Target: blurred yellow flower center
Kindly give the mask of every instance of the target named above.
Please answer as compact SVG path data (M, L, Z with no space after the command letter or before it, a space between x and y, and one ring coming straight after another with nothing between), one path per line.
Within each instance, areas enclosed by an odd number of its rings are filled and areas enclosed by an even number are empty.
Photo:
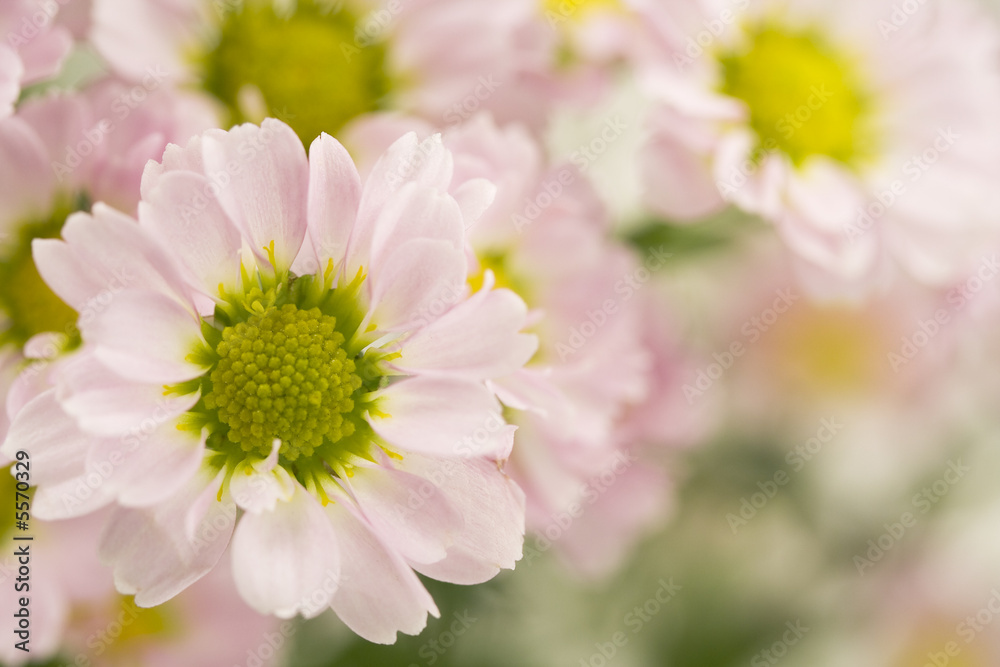
M893 667L911 667L935 664L931 656L937 656L936 662L947 667L992 667L992 661L985 660L979 646L967 644L959 639L955 632L955 628L961 621L956 621L950 625L942 625L948 621L941 618L942 626L921 627L919 632L900 654L897 660L891 663ZM951 644L958 646L960 652L956 655L945 653L945 648Z
M772 27L764 27L750 33L748 43L721 57L722 75L721 92L746 102L749 109L751 126L764 149L784 151L797 166L811 156L823 155L853 167L871 149L866 130L869 103L850 60L811 32L788 32Z
M615 11L623 9L620 0L542 0L543 11L551 22L557 24L567 20L581 21L594 11Z
M0 346L9 344L20 347L34 335L45 332L65 333L75 340L77 313L54 294L44 282L36 269L31 252L31 241L36 238L53 238L58 236L67 216L77 209L69 206L57 206L47 219L23 225L14 241L7 246L0 262L0 308L7 319L6 329L0 335Z
M804 391L815 394L840 395L863 393L879 382L884 363L883 348L885 337L869 314L844 307L816 307L804 306L785 317L789 319L775 330L774 343L781 360L779 368L780 375L793 391Z
M347 7L326 5L309 0L299 0L294 11L287 15L276 10L271 0L250 0L243 7L227 12L223 20L217 44L200 58L205 88L227 106L233 122L258 122L265 116L277 117L287 122L307 145L322 132L334 134L347 122L364 113L376 110L390 87L385 71L385 50L381 40L386 27L374 21L360 21Z
M509 253L502 251L481 252L478 256L479 264L479 270L468 277L468 283L474 292L483 288L486 270L491 270L495 278L495 289L506 288L518 293L522 298L527 299L526 282L510 266Z

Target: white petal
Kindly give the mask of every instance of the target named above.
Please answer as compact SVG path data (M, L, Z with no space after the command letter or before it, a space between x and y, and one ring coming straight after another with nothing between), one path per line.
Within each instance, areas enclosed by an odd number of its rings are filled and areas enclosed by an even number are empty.
M392 364L401 370L426 374L447 375L477 379L487 379L506 375L525 365L537 348L537 337L520 333L526 322L527 310L523 301L510 290L484 290L458 305L404 342L401 347L401 357Z
M286 124L274 119L265 119L260 127L248 124L239 126L220 136L207 135L202 142L206 173L223 174L229 179L228 183L220 183L218 198L223 209L249 239L252 249L257 256L266 259L264 249L274 242L276 261L279 269L288 269L295 259L307 231L307 207L309 168L307 156L300 140Z
M74 421L56 401L56 389L49 389L29 402L15 417L2 448L3 454L13 460L17 452L22 449L30 455L32 484L46 486L71 479L82 473L87 452L92 443L92 437L82 433Z
M83 430L100 435L119 435L127 433L148 423L171 419L189 410L199 399L199 392L183 396L165 395L162 385L136 382L125 378L115 373L92 354L85 351L63 362L59 369L59 400L66 412L72 415Z
M506 458L513 443L513 428L504 421L499 403L491 391L481 384L460 379L415 377L395 383L384 390L377 399L379 412L386 413L387 417L369 416L369 422L375 431L392 445L403 450L428 454L457 457L492 455L496 458Z
M438 487L431 481L403 471L381 466L355 468L349 487L365 517L386 543L394 548L410 562L431 563L444 558L455 534L463 528L462 517Z
M121 504L126 506L145 507L165 501L189 482L198 471L205 452L205 437L178 430L176 420L161 421L152 419L137 425L126 435L121 438L101 440L90 452L87 459L87 470L99 476Z
M350 235L356 220L361 193L361 181L352 159L343 146L335 139L323 132L311 145L309 154L310 170L308 205L309 231L317 257L321 260L333 259L337 265L343 260Z
M337 502L326 509L338 539L341 557L341 584L332 601L332 608L346 625L363 638L376 643L389 644L395 642L398 630L414 636L426 626L426 614L440 615L433 600L410 567L399 554L389 548L363 521L353 514L347 502Z
M439 580L462 584L480 583L493 577L502 569L511 569L521 557L525 527L525 497L521 489L500 470L496 462L483 458L458 461L414 455L404 458L401 467L427 479L442 480L439 485L454 507L461 511L464 521L464 528L456 537L455 543L444 560L432 564L415 566L421 573Z
M174 300L156 293L143 291L131 291L117 294L108 307L89 322L81 320L81 328L84 339L95 346L95 353L100 360L120 375L130 379L167 384L182 382L202 375L206 370L186 359L202 341L198 320Z
M221 283L231 288L238 281L242 244L240 233L226 215L215 196L210 181L201 175L189 172L176 171L164 174L153 189L145 195L139 209L140 224L148 228L181 258L192 284L198 287L207 295L218 296L218 287Z
M380 331L396 331L412 329L429 323L465 295L466 257L464 251L446 241L427 239L415 239L402 245L382 262L377 271L371 274L373 321Z
M230 480L230 492L235 502L243 509L251 513L274 512L277 504L289 502L293 497L297 484L285 469L281 467L263 468L257 462L251 463L247 459L237 465Z
M307 617L315 616L328 607L340 580L338 537L318 502L300 485L296 484L294 493L290 500L278 502L273 510L246 514L241 519L233 538L232 553L233 574L238 591L251 607L262 613L271 613L283 618L289 618L299 613Z
M149 509L115 508L101 538L100 553L102 560L113 567L116 589L125 595L135 594L135 603L141 607L155 606L169 600L210 571L222 555L230 540L236 516L235 503L214 501L210 504L200 502L207 496L215 496L222 481L220 476L213 477L205 470L168 501Z

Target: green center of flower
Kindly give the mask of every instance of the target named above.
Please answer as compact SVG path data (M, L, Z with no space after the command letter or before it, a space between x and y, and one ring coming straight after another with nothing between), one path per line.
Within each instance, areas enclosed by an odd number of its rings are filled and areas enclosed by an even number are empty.
M200 392L200 399L182 421L181 427L198 433L208 430L206 444L214 465L232 470L240 461L265 459L278 442L278 462L304 484L322 474L348 474L359 459L374 460L376 447L389 451L367 422L367 414L380 414L376 392L390 381L382 363L395 354L378 348L372 326L366 327L360 295L365 277L361 273L351 282L334 286L332 265L323 273L311 275L274 274L272 269L242 274L242 287L231 293L220 286L221 298L212 317L202 318L203 341L187 358L207 369L203 376L168 388L168 392L182 395Z
M300 0L292 13L277 11L272 0L250 0L243 6L226 13L214 48L200 58L204 87L227 106L233 122L259 122L265 116L277 117L287 122L307 145L322 132L333 134L350 120L364 113L378 109L390 86L385 71L385 47L379 40L385 27L369 21L362 22L345 7L334 9L310 0Z
M57 237L68 215L87 206L85 202L77 202L78 206L63 204L56 206L47 219L31 222L21 226L16 237L6 247L6 251L0 263L0 306L7 319L6 329L0 332L0 345L12 345L20 348L33 336L46 332L66 333L74 340L77 336L75 325L77 313L52 292L39 275L32 257L31 243L34 238L53 238Z
M356 424L343 418L354 409L353 393L363 385L343 347L344 336L336 330L336 318L324 314L317 308L302 311L292 304L286 304L224 329L216 351L220 358L210 375L212 390L205 398L206 406L217 410L221 422L229 427L228 439L247 452L266 457L270 453L275 437L283 441L281 452L289 461L312 456L325 440L338 441L354 432Z
M811 32L789 32L773 27L764 27L750 33L748 42L742 47L721 57L722 75L721 92L746 102L750 112L750 125L765 148L782 150L797 166L813 155L826 156L853 167L871 151L871 143L867 125L870 104L856 75L857 69L848 57L832 48L819 36Z

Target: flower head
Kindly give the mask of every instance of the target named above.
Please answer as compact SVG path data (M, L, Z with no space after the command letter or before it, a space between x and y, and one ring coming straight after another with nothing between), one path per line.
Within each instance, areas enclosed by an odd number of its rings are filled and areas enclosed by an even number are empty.
M730 203L772 222L800 262L805 279L823 291L869 288L885 282L897 266L922 282L941 284L958 276L978 260L982 244L995 238L996 170L1000 148L993 127L1000 100L1000 77L995 64L1000 42L994 26L969 3L957 2L915 15L900 27L887 20L895 8L888 2L852 2L833 11L814 2L765 2L728 9L713 33L704 28L717 19L696 3L648 3L645 11L655 47L641 58L644 86L657 105L650 115L651 138L645 153L647 203L660 214L677 219L703 218Z
M213 567L232 536L233 572L242 597L262 613L315 615L330 605L359 634L376 641L392 641L396 631L417 632L435 607L412 570L461 584L483 581L519 558L523 522L520 493L501 471L513 436L486 381L521 367L535 351L535 338L521 333L527 310L513 292L492 288L491 276L474 295L465 287L465 227L492 198L492 186L480 180L461 204L447 193L453 161L436 137L419 145L414 135L403 137L388 150L364 185L342 146L325 134L312 143L310 160L288 125L271 120L196 136L184 149L173 145L144 175L138 222L105 206L69 218L61 239L34 242L38 270L57 294L77 309L117 271L131 283L88 321L81 320L82 351L60 371L55 388L41 393L18 414L5 448L31 450L40 471L35 513L49 518L76 514L117 501L101 550L115 568L117 586L144 607L167 600ZM101 481L87 493L75 492L95 472ZM47 461L57 446L68 446L74 454Z

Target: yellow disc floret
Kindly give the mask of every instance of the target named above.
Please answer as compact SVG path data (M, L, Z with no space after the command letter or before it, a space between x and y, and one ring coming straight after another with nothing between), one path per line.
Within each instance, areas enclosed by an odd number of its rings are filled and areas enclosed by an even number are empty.
M849 58L829 45L817 34L764 27L751 32L744 46L721 57L722 73L721 92L746 102L750 113L750 124L763 147L782 150L797 166L813 155L823 155L853 167L872 150L867 124L870 104Z
M290 462L310 456L325 442L336 442L354 433L355 424L343 418L355 408L352 396L363 384L344 348L345 337L336 330L336 318L322 313L319 308L303 310L292 304L271 308L223 330L216 351L219 361L210 374L211 390L205 397L205 407L217 411L219 421L228 427L227 439L245 452L267 457L276 438L281 442L280 455Z

